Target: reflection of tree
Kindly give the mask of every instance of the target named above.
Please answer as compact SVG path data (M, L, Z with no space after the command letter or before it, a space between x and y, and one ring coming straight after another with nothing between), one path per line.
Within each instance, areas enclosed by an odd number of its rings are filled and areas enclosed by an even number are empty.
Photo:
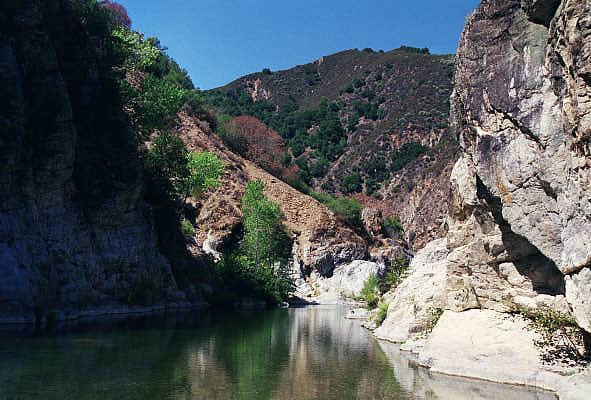
M342 313L332 308L309 308L307 309L260 311L249 313L213 311L209 313L180 316L176 319L158 319L142 324L129 324L101 329L94 326L90 330L73 332L52 337L0 340L0 398L89 399L119 398L124 399L299 399L407 399L394 378L394 371L375 341L354 322L344 319Z
M215 349L214 356L225 368L226 372L235 384L233 396L239 399L268 399L277 386L282 370L287 364L289 360L289 320L287 312L283 310L273 310L275 311L248 313L235 313L212 333L215 339Z

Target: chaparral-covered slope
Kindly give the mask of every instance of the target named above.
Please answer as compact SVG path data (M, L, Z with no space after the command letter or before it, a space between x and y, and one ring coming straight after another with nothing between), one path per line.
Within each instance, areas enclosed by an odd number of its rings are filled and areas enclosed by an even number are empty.
M457 157L457 144L448 127L449 105L453 77L454 55L428 55L428 50L403 47L394 51L349 50L321 58L314 62L282 71L265 71L243 77L223 87L205 93L219 112L235 116L248 115L257 117L281 135L287 149L284 160L291 169L289 174L275 174L287 181L293 181L293 168L299 171L299 180L316 190L338 195L354 195L367 206L380 210L386 216L399 217L405 228L405 237L413 249L419 249L430 240L442 236L446 230L445 221L451 168ZM253 123L240 117L229 122L229 129ZM246 157L261 166L260 160L245 153Z

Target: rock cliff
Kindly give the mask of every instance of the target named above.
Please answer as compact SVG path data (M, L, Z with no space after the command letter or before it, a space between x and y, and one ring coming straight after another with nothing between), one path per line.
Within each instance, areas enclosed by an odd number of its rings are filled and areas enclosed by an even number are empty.
M502 314L517 306L531 308L544 306L573 315L581 328L591 333L591 311L589 297L591 286L591 217L591 168L589 141L591 130L591 81L589 73L591 62L591 3L586 0L484 0L469 19L459 45L451 118L463 151L451 174L452 191L448 221L450 227L446 238L428 246L413 260L413 274L397 290L384 325L375 332L381 338L404 342L426 326L430 317L429 305L447 310L442 321L463 320L464 328L446 332L437 327L420 356L425 365L445 365L445 352L457 348L441 336L460 335L459 342L471 340L468 333L479 318L489 321L476 336L494 335L502 331L520 332L520 322L503 322ZM533 349L529 354L516 352L525 373L490 375L486 368L466 363L464 373L476 377L537 386L545 386L561 391L551 379L527 375L540 369ZM482 351L477 357L512 368L509 355L501 361L491 358L494 351L489 348L489 357ZM520 340L533 340L516 336L514 341L507 341L505 349L518 349ZM482 309L481 314L468 318L461 315L469 309ZM441 367L441 372L457 374L456 364L451 370Z
M179 291L169 264L159 252L150 210L143 201L143 180L141 164L133 138L126 134L121 117L121 108L107 83L101 49L74 12L74 1L32 1L3 2L0 18L0 195L0 322L31 322L56 310L58 318L69 318L85 314L112 313L156 307L187 305L185 296Z

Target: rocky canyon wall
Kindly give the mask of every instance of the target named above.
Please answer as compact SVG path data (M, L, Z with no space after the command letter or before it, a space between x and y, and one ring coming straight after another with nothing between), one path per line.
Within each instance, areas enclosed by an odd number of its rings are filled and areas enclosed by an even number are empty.
M143 201L143 173L133 134L127 134L115 92L108 82L101 46L89 32L88 21L81 21L74 12L75 2L54 0L35 1L3 2L0 21L0 322L31 322L56 310L58 318L68 318L83 314L111 313L138 307L186 304L184 296L178 289L169 264L159 252L150 210Z

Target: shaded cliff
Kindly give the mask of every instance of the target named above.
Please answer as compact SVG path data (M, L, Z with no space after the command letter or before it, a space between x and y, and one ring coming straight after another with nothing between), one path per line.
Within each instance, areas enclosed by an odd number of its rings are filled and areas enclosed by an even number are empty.
M0 187L0 321L31 321L55 310L60 318L81 314L108 313L145 307L187 305L185 297L178 289L169 264L159 251L151 211L143 199L143 173L136 136L130 131L119 100L116 82L111 78L110 61L98 26L80 16L82 3L56 0L46 1L3 2L0 26Z

